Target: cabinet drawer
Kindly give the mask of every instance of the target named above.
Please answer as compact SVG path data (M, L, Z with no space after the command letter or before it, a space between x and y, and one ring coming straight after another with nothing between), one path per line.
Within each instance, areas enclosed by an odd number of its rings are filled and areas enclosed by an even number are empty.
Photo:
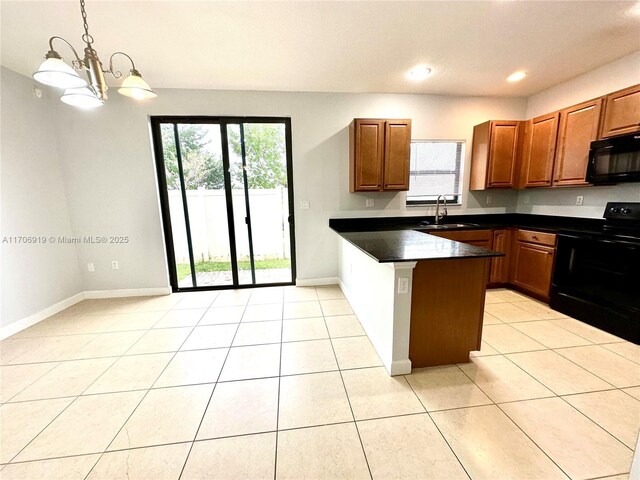
M482 243L488 245L490 244L491 234L491 230L459 230L442 232L444 231L436 231L422 230L433 235L456 241L467 243Z
M520 241L538 244L551 246L555 246L556 238L555 234L526 230L519 229L517 235L517 240Z

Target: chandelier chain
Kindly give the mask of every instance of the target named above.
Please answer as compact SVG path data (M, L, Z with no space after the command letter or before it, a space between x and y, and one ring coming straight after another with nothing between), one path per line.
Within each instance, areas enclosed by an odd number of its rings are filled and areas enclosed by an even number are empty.
M82 37L83 41L92 49L91 45L95 39L89 34L88 28L87 15L85 8L85 0L80 0L81 12L83 20L83 24L85 33Z

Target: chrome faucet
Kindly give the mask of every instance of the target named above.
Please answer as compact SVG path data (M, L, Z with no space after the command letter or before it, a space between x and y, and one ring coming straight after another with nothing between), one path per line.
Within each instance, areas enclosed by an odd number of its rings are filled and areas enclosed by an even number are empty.
M433 222L437 225L439 224L440 220L444 219L447 215L446 198L444 195L439 195L437 198L436 203L435 222ZM443 200L443 211L441 215L440 211L440 198L444 199Z

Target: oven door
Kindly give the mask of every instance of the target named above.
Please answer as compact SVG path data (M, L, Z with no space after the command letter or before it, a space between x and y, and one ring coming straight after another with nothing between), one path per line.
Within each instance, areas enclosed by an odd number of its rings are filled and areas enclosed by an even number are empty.
M589 157L589 162L587 174L588 180L595 184L626 182L640 181L640 135L636 134L605 140L592 142Z
M640 244L633 241L620 241L598 235L560 233L558 237L557 254L552 285L550 304L554 309L614 334L640 344L640 295L638 290L640 270Z

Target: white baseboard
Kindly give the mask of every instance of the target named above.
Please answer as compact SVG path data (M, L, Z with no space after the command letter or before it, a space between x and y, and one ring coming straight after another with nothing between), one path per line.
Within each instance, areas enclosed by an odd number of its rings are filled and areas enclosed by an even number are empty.
M84 291L84 299L95 299L116 298L125 297L148 296L170 295L172 291L170 287L156 287L154 288L128 289L102 290L92 291Z
M412 368L412 364L410 358L405 360L395 361L392 362L391 367L389 372L391 376L410 374Z
M56 303L37 312L0 328L0 340L7 338L25 329L30 327L51 316L65 309L70 307L84 299L84 294L81 292Z
M172 292L170 287L156 287L154 288L130 289L104 290L81 292L19 320L13 322L1 328L0 329L0 340L7 338L25 329L30 327L51 316L85 299L99 299L142 296L153 296L168 295Z
M296 278L296 286L313 286L334 285L338 285L339 281L338 277L326 277L322 278L314 278L304 279Z

